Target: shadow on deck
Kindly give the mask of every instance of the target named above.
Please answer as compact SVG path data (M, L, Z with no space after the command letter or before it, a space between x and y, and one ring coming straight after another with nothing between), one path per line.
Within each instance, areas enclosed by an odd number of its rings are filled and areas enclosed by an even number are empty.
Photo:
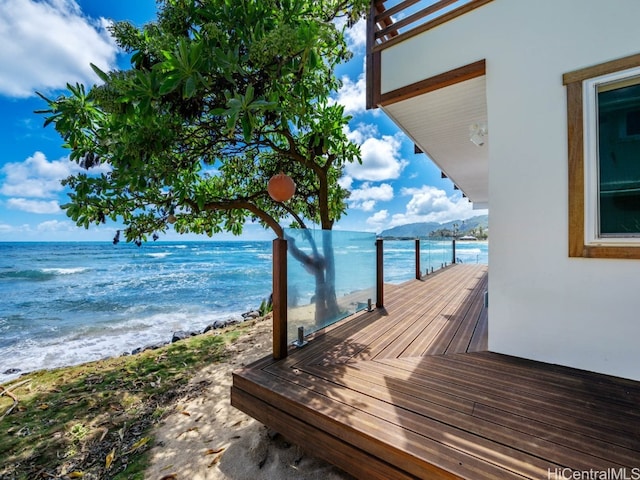
M362 479L466 478L471 479L569 479L572 471L599 471L640 472L640 383L487 352L487 311L483 302L487 284L487 266L457 265L421 281L414 281L387 289L385 308L359 314L317 335L306 348L291 351L285 360L266 358L234 373L231 404L313 453Z

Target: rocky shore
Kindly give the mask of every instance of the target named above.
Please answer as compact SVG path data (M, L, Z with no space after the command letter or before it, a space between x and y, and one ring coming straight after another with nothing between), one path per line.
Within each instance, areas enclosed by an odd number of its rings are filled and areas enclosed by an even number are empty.
M120 356L135 355L150 350L155 350L172 343L188 338L206 333L212 330L220 329L245 322L246 321L254 320L261 317L261 313L257 310L251 310L236 317L232 317L224 320L217 320L207 326L203 329L197 330L181 330L173 332L170 340L163 341L135 348L130 352L123 352ZM13 367L0 372L5 375L10 375L30 373L19 368Z
M224 320L218 320L208 325L203 329L190 331L182 330L173 332L172 336L170 341L159 342L154 344L136 348L129 353L127 352L123 353L123 355L134 355L144 351L157 349L169 344L188 338L206 333L212 330L219 329L242 323L246 321L253 320L261 317L260 311L252 310L242 314L238 317L234 317Z

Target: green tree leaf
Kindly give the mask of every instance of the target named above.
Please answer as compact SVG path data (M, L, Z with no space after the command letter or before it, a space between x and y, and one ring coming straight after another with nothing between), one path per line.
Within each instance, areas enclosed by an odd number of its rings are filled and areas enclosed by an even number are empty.
M55 100L42 97L44 124L54 126L74 161L90 170L70 176L65 182L70 191L70 202L63 207L77 225L86 227L114 218L125 225L124 238L137 242L166 228L210 235L225 230L239 235L247 222L257 222L283 236L282 222L294 216L300 228L311 222L328 230L346 212L348 192L337 184L347 163L361 160L358 147L348 140L343 129L348 121L341 106L328 104L328 99L340 84L333 69L349 57L343 32L336 25L338 16L357 17L368 10L369 1L255 0L239 2L227 0L176 0L161 2L157 20L139 29L126 21L114 24L110 29L118 45L133 56L130 70L104 72L92 66L103 83L87 91L82 84L67 84L68 92ZM268 179L281 171L293 177L298 193L286 203L272 201L266 190ZM108 174L91 173L97 164L109 169Z

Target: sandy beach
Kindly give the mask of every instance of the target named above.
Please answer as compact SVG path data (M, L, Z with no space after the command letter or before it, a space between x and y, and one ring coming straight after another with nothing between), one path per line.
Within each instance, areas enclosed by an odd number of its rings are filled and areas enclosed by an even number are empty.
M193 388L189 397L180 399L174 406L172 411L154 431L155 445L151 452L151 463L144 477L148 480L216 480L222 479L243 480L348 480L352 477L323 461L314 457L312 451L305 450L304 446L292 445L286 441L286 432L275 433L230 405L230 391L233 370L241 367L270 354L272 329L270 316L255 322L248 332L228 347L230 355L226 361L210 365L198 372L191 381Z

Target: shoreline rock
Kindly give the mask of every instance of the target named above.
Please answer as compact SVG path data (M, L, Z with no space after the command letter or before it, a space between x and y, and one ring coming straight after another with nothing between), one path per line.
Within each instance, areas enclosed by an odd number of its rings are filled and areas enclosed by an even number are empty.
M216 320L201 330L188 331L182 330L172 332L171 340L161 341L136 348L129 352L123 352L119 355L114 356L124 356L135 355L150 350L156 350L167 345L195 336L204 334L212 330L220 329L250 321L262 317L259 311L254 309L241 314L237 317L231 317L225 320ZM0 372L4 375L11 375L20 374L19 376L33 372L31 371L24 371L20 368L12 367Z
M149 350L157 349L168 344L177 342L195 336L204 334L216 329L220 329L239 324L248 321L254 320L262 317L259 311L254 309L243 313L238 317L231 317L225 320L216 320L201 330L190 331L182 330L174 331L170 341L156 343L132 350L130 354L133 355ZM127 353L123 353L123 355L127 355Z

